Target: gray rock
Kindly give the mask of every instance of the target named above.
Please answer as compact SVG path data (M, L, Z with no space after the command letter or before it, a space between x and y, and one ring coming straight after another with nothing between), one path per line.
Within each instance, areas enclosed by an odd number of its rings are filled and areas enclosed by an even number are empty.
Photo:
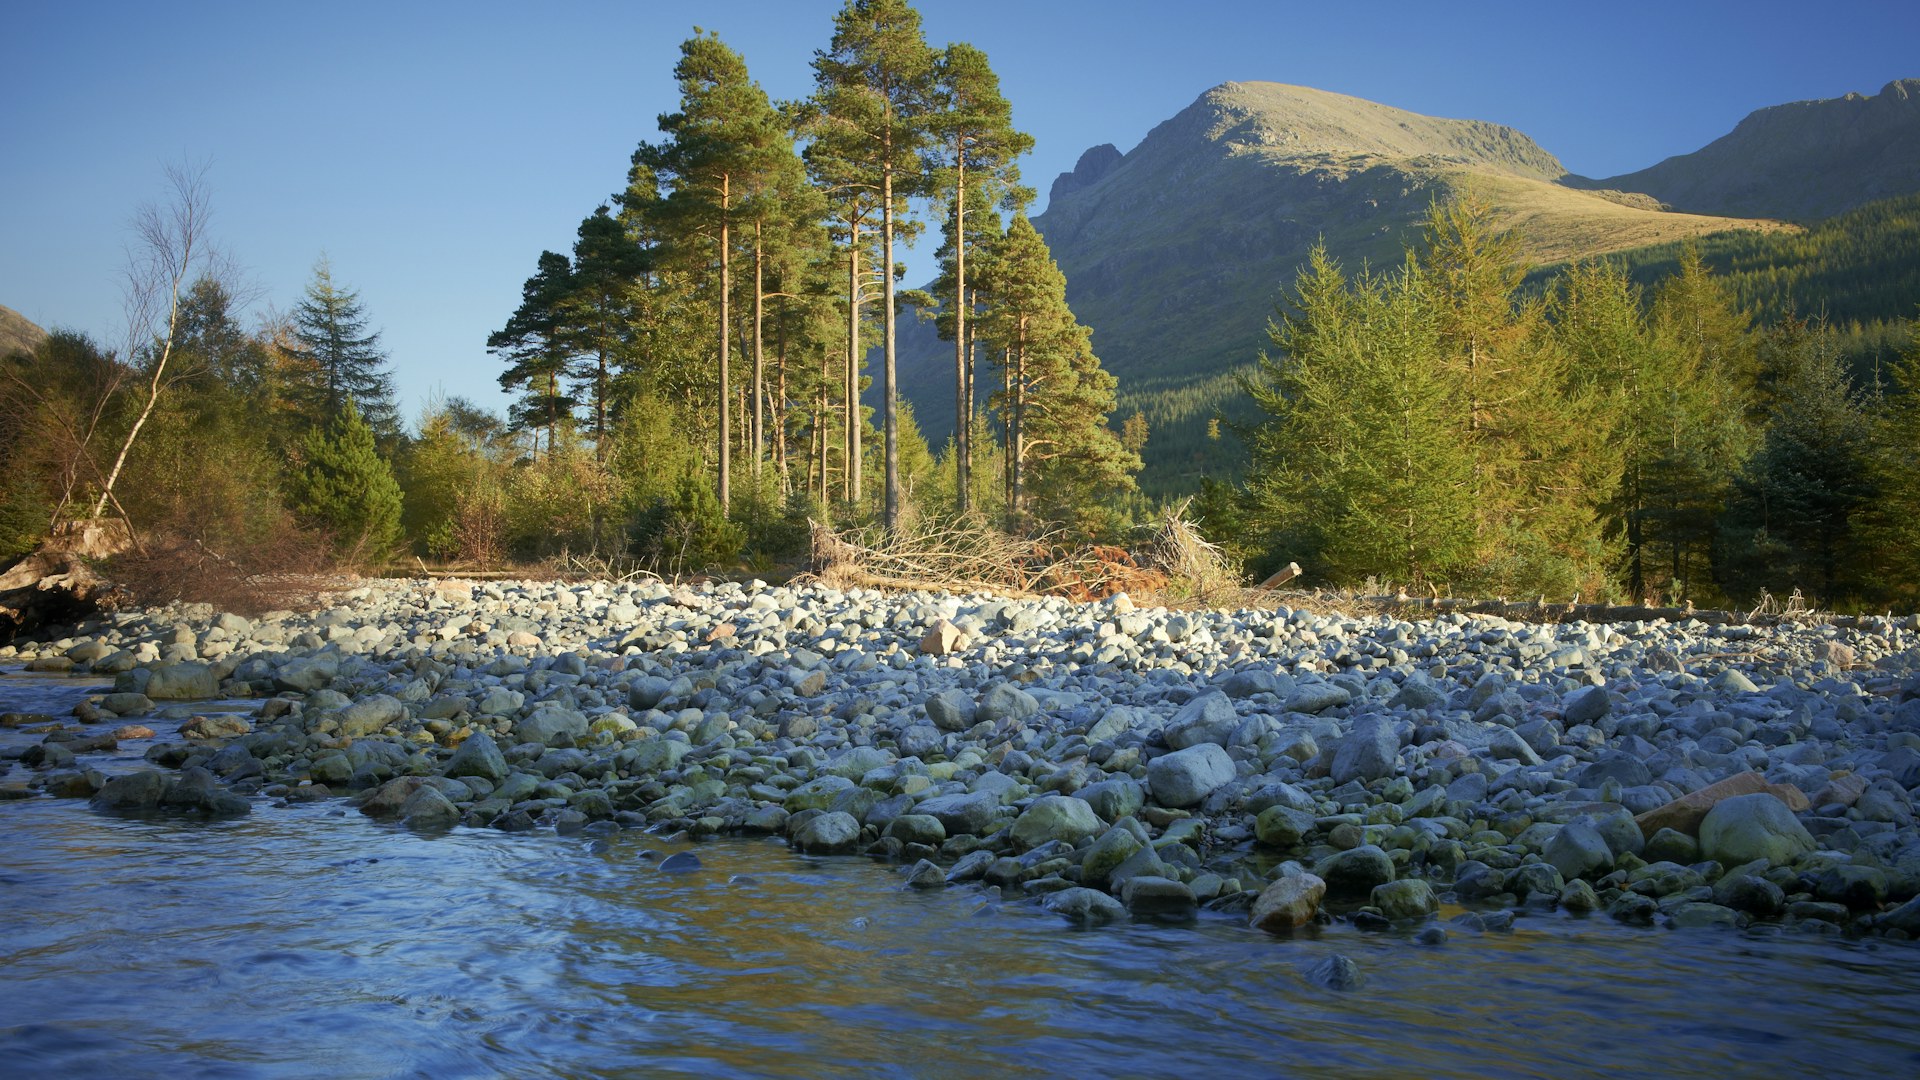
M1755 793L1721 800L1709 810L1700 827L1700 850L1705 858L1732 865L1763 859L1777 865L1789 864L1816 848L1815 841L1784 802L1769 793Z
M1148 786L1155 800L1164 806L1182 808L1197 805L1212 793L1235 779L1236 771L1233 761L1221 746L1211 743L1203 743L1155 758L1148 765Z
M946 732L961 732L972 726L976 708L975 703L959 690L950 690L928 698L924 704L928 717L939 730Z
M944 889L947 884L944 873L938 865L927 859L921 859L910 868L906 876L906 887L918 890Z
M1563 826L1545 846L1541 857L1559 871L1563 879L1569 880L1603 874L1612 869L1614 861L1614 853L1598 829L1590 821L1578 819Z
M1273 672L1256 668L1251 668L1235 672L1220 683L1219 689L1230 698L1239 699L1249 698L1262 693L1282 696L1287 688Z
M461 817L461 810L435 787L422 785L400 807L399 814L406 826L418 830L434 830L447 829L458 823Z
M1284 875L1266 887L1256 899L1251 909L1249 926L1269 932L1283 935L1314 922L1327 889L1325 882L1315 875L1303 872Z
M898 839L904 843L916 843L935 847L946 839L948 833L937 817L923 813L903 813L893 818L884 828L884 835Z
M858 843L860 835L860 823L849 813L833 811L810 818L793 831L790 840L793 847L802 852L821 854L847 853L853 850Z
M1082 861L1080 879L1083 884L1097 888L1108 888L1113 872L1147 846L1140 838L1121 824L1105 831L1088 849Z
M1334 954L1308 967L1306 974L1309 980L1325 988L1339 992L1351 992L1363 989L1366 979L1355 962L1342 954Z
M1393 724L1384 717L1366 716L1355 720L1351 730L1341 741L1335 753L1331 768L1331 776L1337 785L1356 780L1367 782L1392 776L1397 772L1399 743Z
M1025 719L1034 715L1040 710L1037 700L1024 690L1009 683L1001 682L993 685L982 697L975 711L974 721L994 723L1009 719Z
M1099 890L1083 887L1071 887L1052 894L1044 902L1045 907L1072 922L1083 925L1098 925L1118 920L1127 914L1127 909L1117 900Z
M988 792L967 792L933 796L922 801L916 807L916 812L934 817L950 835L984 833L994 820L1000 803L998 797Z
M1285 850L1297 847L1315 828L1316 820L1313 814L1287 806L1275 804L1260 811L1255 820L1255 834L1260 843Z
M274 672L273 679L276 689L303 692L309 692L327 687L338 674L339 667L338 658L330 655L293 657L280 664Z
M1076 796L1088 802L1101 819L1111 822L1133 815L1141 809L1145 799L1145 792L1139 783L1127 777L1119 777L1084 786L1075 792Z
M1220 691L1206 691L1187 703L1166 725L1164 733L1168 745L1178 750L1204 743L1212 743L1225 746L1240 721L1230 698Z
M1059 841L1076 846L1080 840L1100 834L1107 826L1086 801L1072 796L1046 795L1035 800L1015 821L1010 834L1018 849L1027 850L1051 841Z
M565 741L581 741L588 736L589 722L585 714L569 709L544 704L514 725L514 736L521 741L551 745Z
M497 785L506 779L509 771L503 756L491 735L484 732L476 732L461 742L447 761L441 771L442 775L452 778L469 777L480 777Z
M374 734L389 726L401 723L407 718L406 706L395 698L385 694L377 694L356 702L341 713L338 720L340 734L353 738L360 738Z
M1285 711L1315 714L1350 703L1352 695L1348 690L1335 684L1322 682L1299 684L1284 702Z
M1197 908L1197 900L1192 890L1187 884L1171 878L1148 875L1130 877L1121 889L1121 899L1127 911L1136 917L1160 919L1185 919L1193 916Z
M1563 722L1569 726L1582 723L1591 723L1607 715L1611 710L1611 700L1604 686L1588 686L1575 691L1566 697L1562 705Z
M92 797L91 804L95 809L114 811L131 811L156 808L168 789L171 779L168 774L158 770L142 770L109 779L99 792Z
M1352 898L1369 896L1374 888L1395 879L1395 868L1390 856L1377 845L1367 844L1329 855L1316 867L1314 873L1326 883L1329 894L1336 898Z
M1375 886L1369 894L1369 903L1380 911L1383 916L1394 921L1423 918L1433 915L1438 911L1438 901L1430 884L1423 879L1411 878L1388 882Z
M209 665L195 661L182 661L176 663L156 665L152 670L144 691L147 697L154 700L203 700L219 697L219 681Z
M1542 759L1530 744L1510 728L1500 728L1494 732L1488 743L1488 750L1495 759L1517 761L1524 766L1540 765Z

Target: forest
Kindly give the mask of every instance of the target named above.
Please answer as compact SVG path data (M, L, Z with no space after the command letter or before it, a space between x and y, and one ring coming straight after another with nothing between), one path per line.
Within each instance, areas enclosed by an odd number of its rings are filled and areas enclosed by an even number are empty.
M1876 378L1860 381L1849 369L1846 332L1790 312L1763 324L1725 275L1713 274L1694 245L1678 249L1672 271L1645 289L1617 259L1575 263L1533 289L1490 205L1468 196L1433 205L1420 243L1399 268L1349 273L1316 250L1269 328L1274 349L1242 383L1259 417L1238 429L1249 455L1244 483L1208 482L1199 500L1208 533L1228 542L1257 569L1296 559L1326 581L1459 595L1742 606L1800 594L1803 602L1841 610L1912 610L1920 600L1920 476L1911 458L1920 441L1920 321L1903 327L1904 351Z
M963 42L931 47L905 0L848 0L814 58L811 97L775 102L718 36L697 30L679 49L679 101L562 251L539 251L513 309L483 344L512 403L503 415L456 397L402 418L368 307L323 258L295 306L241 326L249 298L208 244L204 174L170 170L166 197L137 218L130 274L139 303L118 348L66 331L0 361L0 561L19 557L77 522L125 521L155 600L191 591L193 575L337 566L741 573L796 567L814 522L896 538L926 527L995 530L1052 544L1125 544L1154 508L1134 483L1152 433L1141 415L1115 416L1116 387L1066 300L1066 282L1032 222L1017 163L1030 148L985 54ZM1200 487L1190 514L1253 575L1298 560L1312 583L1474 596L1743 606L1793 594L1832 609L1920 608L1920 359L1907 280L1874 271L1875 251L1908 265L1915 200L1877 204L1795 236L1723 238L1530 273L1489 205L1469 193L1433 202L1422 240L1398 268L1349 270L1316 250L1273 319L1271 346L1208 433L1210 446L1245 455ZM898 326L927 318L951 348L956 437L930 448L895 377ZM900 288L899 244L936 227L940 275L925 291Z
M985 54L964 43L930 47L914 8L900 0L852 0L814 59L815 93L805 101L773 102L726 43L697 29L679 50L680 109L658 118L660 139L639 144L615 193L584 216L569 252L538 252L518 306L484 342L512 402L504 417L462 398L431 403L408 429L396 410L387 357L360 298L321 263L295 309L243 330L235 286L206 255L204 177L177 172L140 238L151 304L121 351L64 332L4 363L10 469L0 496L0 556L20 555L64 521L114 514L197 553L310 548L337 562L373 569L416 558L484 568L541 562L635 565L668 574L734 567L764 568L804 548L809 520L898 531L935 517L1084 540L1123 532L1144 433L1107 427L1116 388L1064 300L1065 281L1023 210L1033 193L1019 182L1017 159L1029 148ZM894 380L896 322L937 313L962 393L956 440L932 454ZM931 223L941 228L941 279L930 292L901 290L896 247ZM878 375L878 407L865 403Z

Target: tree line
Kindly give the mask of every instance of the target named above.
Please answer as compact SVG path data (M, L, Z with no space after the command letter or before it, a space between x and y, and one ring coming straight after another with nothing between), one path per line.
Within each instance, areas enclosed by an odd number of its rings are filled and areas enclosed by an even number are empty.
M0 546L22 551L88 500L119 489L118 514L139 526L208 527L151 500L206 498L194 475L211 467L233 483L223 548L257 535L269 519L325 538L337 555L374 563L402 554L483 563L577 555L640 560L671 571L773 557L802 543L807 518L900 529L925 516L970 518L1018 531L1110 536L1126 525L1144 431L1110 430L1115 388L1065 301L1065 281L1026 214L1017 161L1029 148L985 54L963 42L933 48L905 0L848 0L814 58L814 93L804 101L772 101L725 42L696 28L674 67L681 100L633 154L623 185L582 220L569 252L541 251L515 308L484 343L512 400L503 417L462 398L432 403L408 432L397 414L387 359L356 294L335 284L324 261L299 306L248 331L235 322L241 299L220 274L163 274L178 302L116 352L62 333L34 354L6 360L13 397L72 378L0 435L10 447L66 442L58 467L10 469L0 510ZM896 382L895 337L899 318L934 318L954 347L957 437L937 453L926 445ZM935 221L942 231L939 279L925 291L900 289L896 248ZM128 482L112 478L108 445L130 448ZM869 407L869 361L878 366L878 399Z
M1879 381L1850 378L1842 332L1791 314L1765 327L1692 246L1680 250L1673 273L1644 289L1621 263L1597 259L1562 269L1540 289L1526 288L1515 236L1493 228L1491 207L1470 193L1432 206L1419 247L1396 268L1349 273L1316 249L1269 329L1274 350L1243 383L1260 416L1241 430L1249 457L1243 485L1208 484L1199 503L1209 525L1257 565L1298 560L1326 581L1489 596L1739 605L1800 590L1809 601L1845 609L1920 605L1920 476L1910 458L1920 439L1920 347L1910 326L1904 353Z

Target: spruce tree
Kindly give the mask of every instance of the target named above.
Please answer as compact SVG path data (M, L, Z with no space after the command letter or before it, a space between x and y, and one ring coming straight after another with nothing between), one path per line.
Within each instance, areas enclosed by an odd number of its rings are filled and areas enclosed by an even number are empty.
M1920 318L1909 324L1910 340L1891 372L1891 383L1875 419L1875 443L1870 472L1878 494L1866 513L1863 531L1875 592L1906 611L1920 611L1920 467L1916 467L1915 452L1920 446Z
M349 396L343 403L341 412L326 427L310 430L301 441L302 460L289 482L289 507L302 519L331 533L336 552L356 562L376 563L390 556L399 540L403 498L391 469L375 446L374 434Z
M1822 325L1790 322L1768 332L1768 354L1777 379L1774 405L1758 449L1742 471L1729 512L1732 588L1749 596L1763 588L1781 596L1798 587L1823 605L1834 605L1857 595L1865 575L1856 526L1875 493L1868 465L1873 430L1862 394L1852 386L1834 338Z
M313 377L313 383L298 394L302 411L311 425L322 425L341 413L351 398L374 430L385 436L398 435L399 425L387 355L380 347L379 332L371 331L357 292L334 284L329 261L324 256L316 263L312 280L294 313L295 335Z

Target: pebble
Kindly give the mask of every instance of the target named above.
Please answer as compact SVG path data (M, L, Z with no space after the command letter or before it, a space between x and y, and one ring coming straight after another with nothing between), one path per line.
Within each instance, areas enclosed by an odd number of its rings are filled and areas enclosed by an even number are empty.
M1453 614L1420 622L1295 611L1168 611L1135 605L833 589L820 585L378 581L343 596L334 608L251 619L189 606L111 613L52 643L14 646L14 662L113 677L114 688L68 718L0 718L33 729L75 728L19 757L30 793L86 794L90 726L179 708L180 739L154 739L147 770L103 781L91 797L100 809L230 814L269 787L290 800L343 792L371 816L423 828L591 831L643 826L682 839L731 833L785 836L796 850L896 859L912 888L983 887L1089 925L1113 918L1183 919L1221 904L1275 933L1312 925L1327 899L1384 920L1425 917L1441 900L1479 906L1469 930L1511 925L1510 904L1607 911L1629 922L1722 926L1748 919L1919 933L1920 841L1913 808L1920 772L1920 629L1912 619L1864 619L1859 626L1716 627L1703 622L1533 625ZM248 701L198 715L172 702ZM1273 857L1297 858L1290 872L1267 875ZM126 725L119 738L152 738L153 727Z

